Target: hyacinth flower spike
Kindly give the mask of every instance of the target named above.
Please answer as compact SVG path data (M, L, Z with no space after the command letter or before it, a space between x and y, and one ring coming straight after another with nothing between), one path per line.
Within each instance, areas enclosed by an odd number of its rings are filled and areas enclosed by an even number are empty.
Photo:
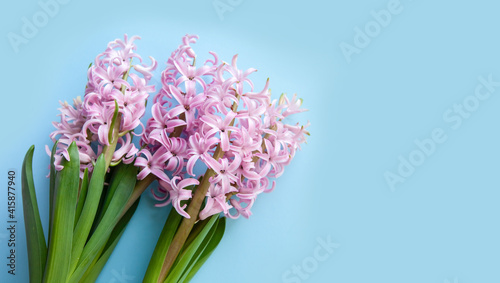
M46 243L37 206L32 175L31 161L33 154L33 146L27 153L23 167L23 197L29 261L30 282L94 282L105 264L137 206L137 197L132 202L133 188L145 186L143 181L137 182L138 169L134 165L139 150L132 141L135 135L134 130L143 128L140 118L144 115L147 97L155 89L149 82L152 76L151 71L156 68L156 61L151 58L151 66L144 65L139 54L135 53L136 47L134 42L140 38L135 36L130 38L125 35L124 39L118 39L109 43L105 51L97 56L87 71L88 80L83 98L77 97L72 105L65 102L61 104L60 122L53 122L55 129L50 137L54 142L53 150L46 149L51 158L50 167L48 245Z
M291 101L285 95L279 100L271 101L268 79L261 91L255 91L253 82L249 77L256 69L239 70L237 64L237 55L233 56L231 63L220 62L215 52L209 52L215 59L206 61L202 66L196 66L196 54L192 47L198 37L186 34L181 44L171 55L162 74L162 88L155 98L153 107L157 113L148 122L141 143L144 157L155 159L156 153L167 151L173 154L168 160L150 164L162 164L164 172L154 172L148 169L140 159L135 164L150 173L142 179L151 175L160 180L157 190L154 194L160 205L172 203L173 208L169 215L145 275L143 282L185 282L192 278L218 244L224 234L225 218L250 217L252 206L260 193L272 191L275 187L275 179L283 174L285 166L289 164L300 144L305 141L306 130L297 131L296 125L288 125L282 121L286 116L306 110L300 108L302 101L294 96ZM172 177L170 181L161 180L164 173ZM196 167L207 170L202 174L197 174Z

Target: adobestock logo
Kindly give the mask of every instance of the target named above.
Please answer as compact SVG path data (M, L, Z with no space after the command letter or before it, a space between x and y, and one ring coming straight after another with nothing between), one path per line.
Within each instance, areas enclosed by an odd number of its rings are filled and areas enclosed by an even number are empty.
M119 272L115 269L112 270L113 278L108 282L113 283L124 283L137 281L135 280L135 276L128 275L125 267L124 266L121 270L121 272Z
M448 139L448 130L444 127L437 127L432 130L430 137L423 139L418 139L414 140L415 148L406 156L398 155L398 164L395 171L388 170L383 174L386 182L392 192L395 192L397 185L405 182L416 172L418 167L422 166L427 160L437 152L438 146L444 144ZM454 131L460 129L466 120L471 118L473 113L477 111L481 105L485 103L496 91L500 86L500 81L494 80L493 75L489 74L487 77L483 76L478 76L478 83L475 87L473 93L462 99L459 103L455 103L442 113L443 122L447 124L450 129Z
M38 33L40 29L45 27L49 22L50 18L54 18L58 14L60 10L60 5L64 5L70 2L70 0L49 0L47 1L39 1L38 4L41 10L36 11L31 18L23 17L21 18L22 24L20 31L20 33L10 32L7 35L9 42L15 53L19 53L19 47L23 44L28 44L30 40L34 38Z
M427 158L431 157L436 151L437 146L444 143L448 138L448 136L442 128L435 128L432 132L430 137L421 140L417 139L413 141L417 148L410 152L407 158L401 154L398 158L399 164L396 173L394 173L388 170L384 174L387 183L391 190L394 192L398 183L403 183L415 173L416 168L424 164Z
M222 21L224 20L224 14L227 12L233 12L235 8L242 4L244 0L216 0L212 2L212 4L221 22Z
M300 283L309 278L311 274L315 272L319 268L319 264L326 261L330 258L334 251L340 247L340 244L333 241L330 235L326 237L326 239L318 237L316 241L317 241L317 245L314 250L311 256L305 257L299 265L296 264L282 274L282 283Z
M392 21L394 16L400 14L404 9L399 0L390 0L387 4L386 8L379 11L371 11L372 20L368 21L363 28L356 26L354 29L353 45L342 41L339 46L347 62L350 63L354 54L360 54L364 48L368 47L374 38L375 38L381 34L383 28L386 28Z

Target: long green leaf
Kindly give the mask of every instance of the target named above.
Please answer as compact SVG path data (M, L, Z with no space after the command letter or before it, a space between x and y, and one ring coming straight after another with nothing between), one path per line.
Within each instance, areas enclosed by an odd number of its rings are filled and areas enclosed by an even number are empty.
M104 248L104 252L108 251L114 241L120 238L121 233L124 231L135 212L136 211L140 201L140 196L118 222L110 235L109 239Z
M101 221L85 246L83 250L77 267L71 276L69 282L78 282L89 268L96 257L99 256L109 238L111 233L119 220L122 212L128 200L132 194L136 182L137 168L132 164L127 165L121 164L113 174L117 174L110 185L110 189L115 190L120 193L115 193Z
M180 252L181 255L189 246L190 246L193 241L197 239L199 235L203 230L208 223L210 222L211 218L215 218L216 217L215 215L210 218L205 219L196 223L195 224L184 244Z
M180 280L180 282L190 282L195 275L201 267L208 259L220 242L224 234L225 230L226 218L224 217L219 220L217 227L211 227L215 230L212 236L207 245L203 247L203 250L199 256L197 260L190 264L190 265L183 276Z
M80 180L79 174L80 170L79 154L77 146L74 141L68 148L70 161L63 161L63 168L59 173L56 181L55 192L52 233L49 244L47 265L44 277L44 282L50 283L55 282L66 282L69 274L73 236L74 223L75 219L75 209L77 201L78 191Z
M112 253L114 249L118 243L121 237L124 232L127 225L130 220L135 212L139 203L140 197L131 207L120 220L111 234L105 246L102 254L99 258L97 262L90 268L89 268L80 281L80 283L92 283L96 281L98 277Z
M91 231L89 236L93 236L92 235L98 226L105 212L104 208L105 204L109 191L109 184L111 183L110 179L111 179L110 175L114 175L114 168L109 168L109 170L106 175L104 188L100 198L97 212L96 217L92 226Z
M106 192L103 196L102 204L100 205L100 209L99 214L97 220L98 225L107 210L116 191L117 187L118 186L109 186ZM120 178L121 177L119 174L115 174L113 173L110 180L109 181L110 184L114 183L116 178ZM112 171L115 168L111 167L110 167Z
M89 267L82 277L78 282L79 283L87 282L92 283L96 282L95 281L95 280L93 282L90 278L94 276L96 276L93 271L94 269L94 267L99 268L99 257L96 257L89 266ZM100 255L102 252L102 250L104 250L104 246L103 248L99 253ZM104 263L102 267L103 269L105 264L105 263ZM97 274L97 277L94 279L97 279L97 278L99 274ZM69 282L73 282L71 280L71 278Z
M81 215L74 231L70 274L75 270L89 235L90 230L94 221L104 184L104 180L106 172L106 163L103 155L101 155L96 162L88 188L88 192L85 201Z
M32 168L32 162L34 151L34 145L27 152L23 163L21 180L22 184L22 194L24 217L29 265L29 272L30 282L34 283L38 283L42 282L45 266L47 253L47 249L45 239L38 208L34 184Z
M158 282L159 277L162 267L165 258L169 247L182 219L182 217L175 209L171 209L168 217L165 223L164 227L158 240L154 251L147 269L145 276L143 280L144 283L154 282Z
M181 273L181 277L176 281L178 282L184 282L183 280L185 279L193 267L195 263L196 263L207 246L211 240L218 226L219 220L217 220L203 239L201 243L198 247L193 255L189 261L184 267ZM190 246L186 246L186 248L188 247Z
M184 249L178 257L172 268L167 276L165 282L178 282L184 272L195 255L197 250L202 244L205 239L210 232L212 227L216 224L219 218L219 215L213 215L210 219L204 226L201 231Z
M75 229L81 215L84 205L88 189L89 181L89 175L88 168L85 168L84 174L83 178L81 182L77 205L76 209L75 220Z
M58 141L56 141L53 147L51 153L50 165L50 169L49 202L49 234L48 232L49 241L50 243L50 236L52 233L53 218L54 204L54 195L57 172L54 165L55 161L55 156L57 149Z

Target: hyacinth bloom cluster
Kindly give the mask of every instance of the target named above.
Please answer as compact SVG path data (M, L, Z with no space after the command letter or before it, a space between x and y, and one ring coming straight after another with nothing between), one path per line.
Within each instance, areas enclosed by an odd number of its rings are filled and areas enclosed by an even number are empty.
M222 239L227 218L249 217L257 195L274 190L275 179L281 176L308 134L306 125L286 123L288 116L304 111L301 107L302 101L295 95L290 99L285 95L272 101L268 79L262 89L255 88L250 76L256 69L238 70L236 54L229 63L219 60L216 53L210 52L211 58L203 62L198 60L192 46L198 38L192 35L184 36L181 44L169 57L161 77L161 88L154 98L151 108L151 116L145 127L141 122L149 95L156 90L150 83L152 72L158 65L152 57L150 66L143 64L134 43L138 38L125 36L123 40L119 39L109 43L106 50L89 66L84 97L74 99L73 104L61 103L60 122L54 122L55 131L49 136L55 143L51 152L47 146L47 151L54 162L50 164L48 242L45 236L37 206L32 174L33 145L28 151L23 164L22 188L29 257L30 282L95 282L123 232L138 206L140 196L153 181L158 180L159 187L153 193L160 207L171 204L174 208L167 218L144 278L144 282L188 282ZM141 137L138 145L133 143L133 136Z
M196 55L191 45L196 43L197 36L185 35L181 44L170 56L161 77L162 88L154 98L152 109L152 118L148 120L144 134L141 139L141 149L134 164L141 168L138 177L139 181L153 174L159 181L158 191L153 193L159 202L158 207L171 203L178 213L185 217L190 218L183 201L190 200L194 194L192 186L200 185L202 177L195 173L195 168L205 168L207 173L212 169L204 207L199 214L199 218L203 220L212 215L223 212L228 218L250 217L252 206L260 193L273 191L274 179L283 174L285 166L289 164L302 143L306 141L307 125L287 124L283 120L290 115L306 110L300 108L302 101L294 95L290 100L285 94L277 100L271 101L268 79L262 90L254 90L254 85L249 77L256 69L240 70L237 66L237 54L233 57L231 63L221 62L215 53L210 52L212 58L197 67Z
M55 157L55 169L61 171L63 158L69 160L68 147L72 142L76 142L79 152L82 176L85 169L91 172L97 159L104 151L108 151L109 157L107 162L112 165L121 162L129 164L134 161L138 149L132 142L134 131L139 126L143 126L140 120L146 110L146 102L150 92L154 92L154 86L148 84L152 76L152 72L156 67L156 61L151 57L152 65L133 64L133 59L142 63L142 58L135 52L136 48L134 41L140 38L135 36L130 38L125 35L124 40L118 39L108 44L107 49L96 57L94 63L88 68L88 80L83 101L79 96L72 105L65 102L61 104L60 122L54 122L55 131L51 133L50 137L54 142L58 141L57 149Z
M128 38L126 34L124 39L118 39L109 43L104 52L98 55L88 69L84 97L74 99L73 104L61 103L60 122L53 122L55 129L50 135L55 144L51 151L46 147L51 158L49 192L48 234L44 232L37 204L32 173L32 160L34 152L34 145L29 149L24 159L22 173L23 177L22 188L25 225L30 274L30 282L95 282L126 225L130 220L138 205L138 196L133 193L146 186L137 182L137 168L133 164L140 149L132 142L134 135L143 135L145 129L140 120L146 111L146 103L150 93L154 91L154 86L149 85L156 62L152 57L150 65L142 64L142 58L135 52L136 47L134 43L139 37ZM135 129L140 129L140 133L135 133ZM47 242L44 235L49 234Z

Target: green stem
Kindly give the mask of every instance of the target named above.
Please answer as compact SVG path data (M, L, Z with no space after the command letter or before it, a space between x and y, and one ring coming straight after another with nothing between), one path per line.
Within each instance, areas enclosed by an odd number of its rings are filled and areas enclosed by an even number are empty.
M164 282L167 276L181 249L189 235L195 223L202 204L210 185L209 179L216 174L211 168L205 174L200 184L195 191L193 198L192 197L191 202L187 208L187 212L190 216L190 218L183 218L181 223L174 237L168 250L167 254L163 263L158 282Z

